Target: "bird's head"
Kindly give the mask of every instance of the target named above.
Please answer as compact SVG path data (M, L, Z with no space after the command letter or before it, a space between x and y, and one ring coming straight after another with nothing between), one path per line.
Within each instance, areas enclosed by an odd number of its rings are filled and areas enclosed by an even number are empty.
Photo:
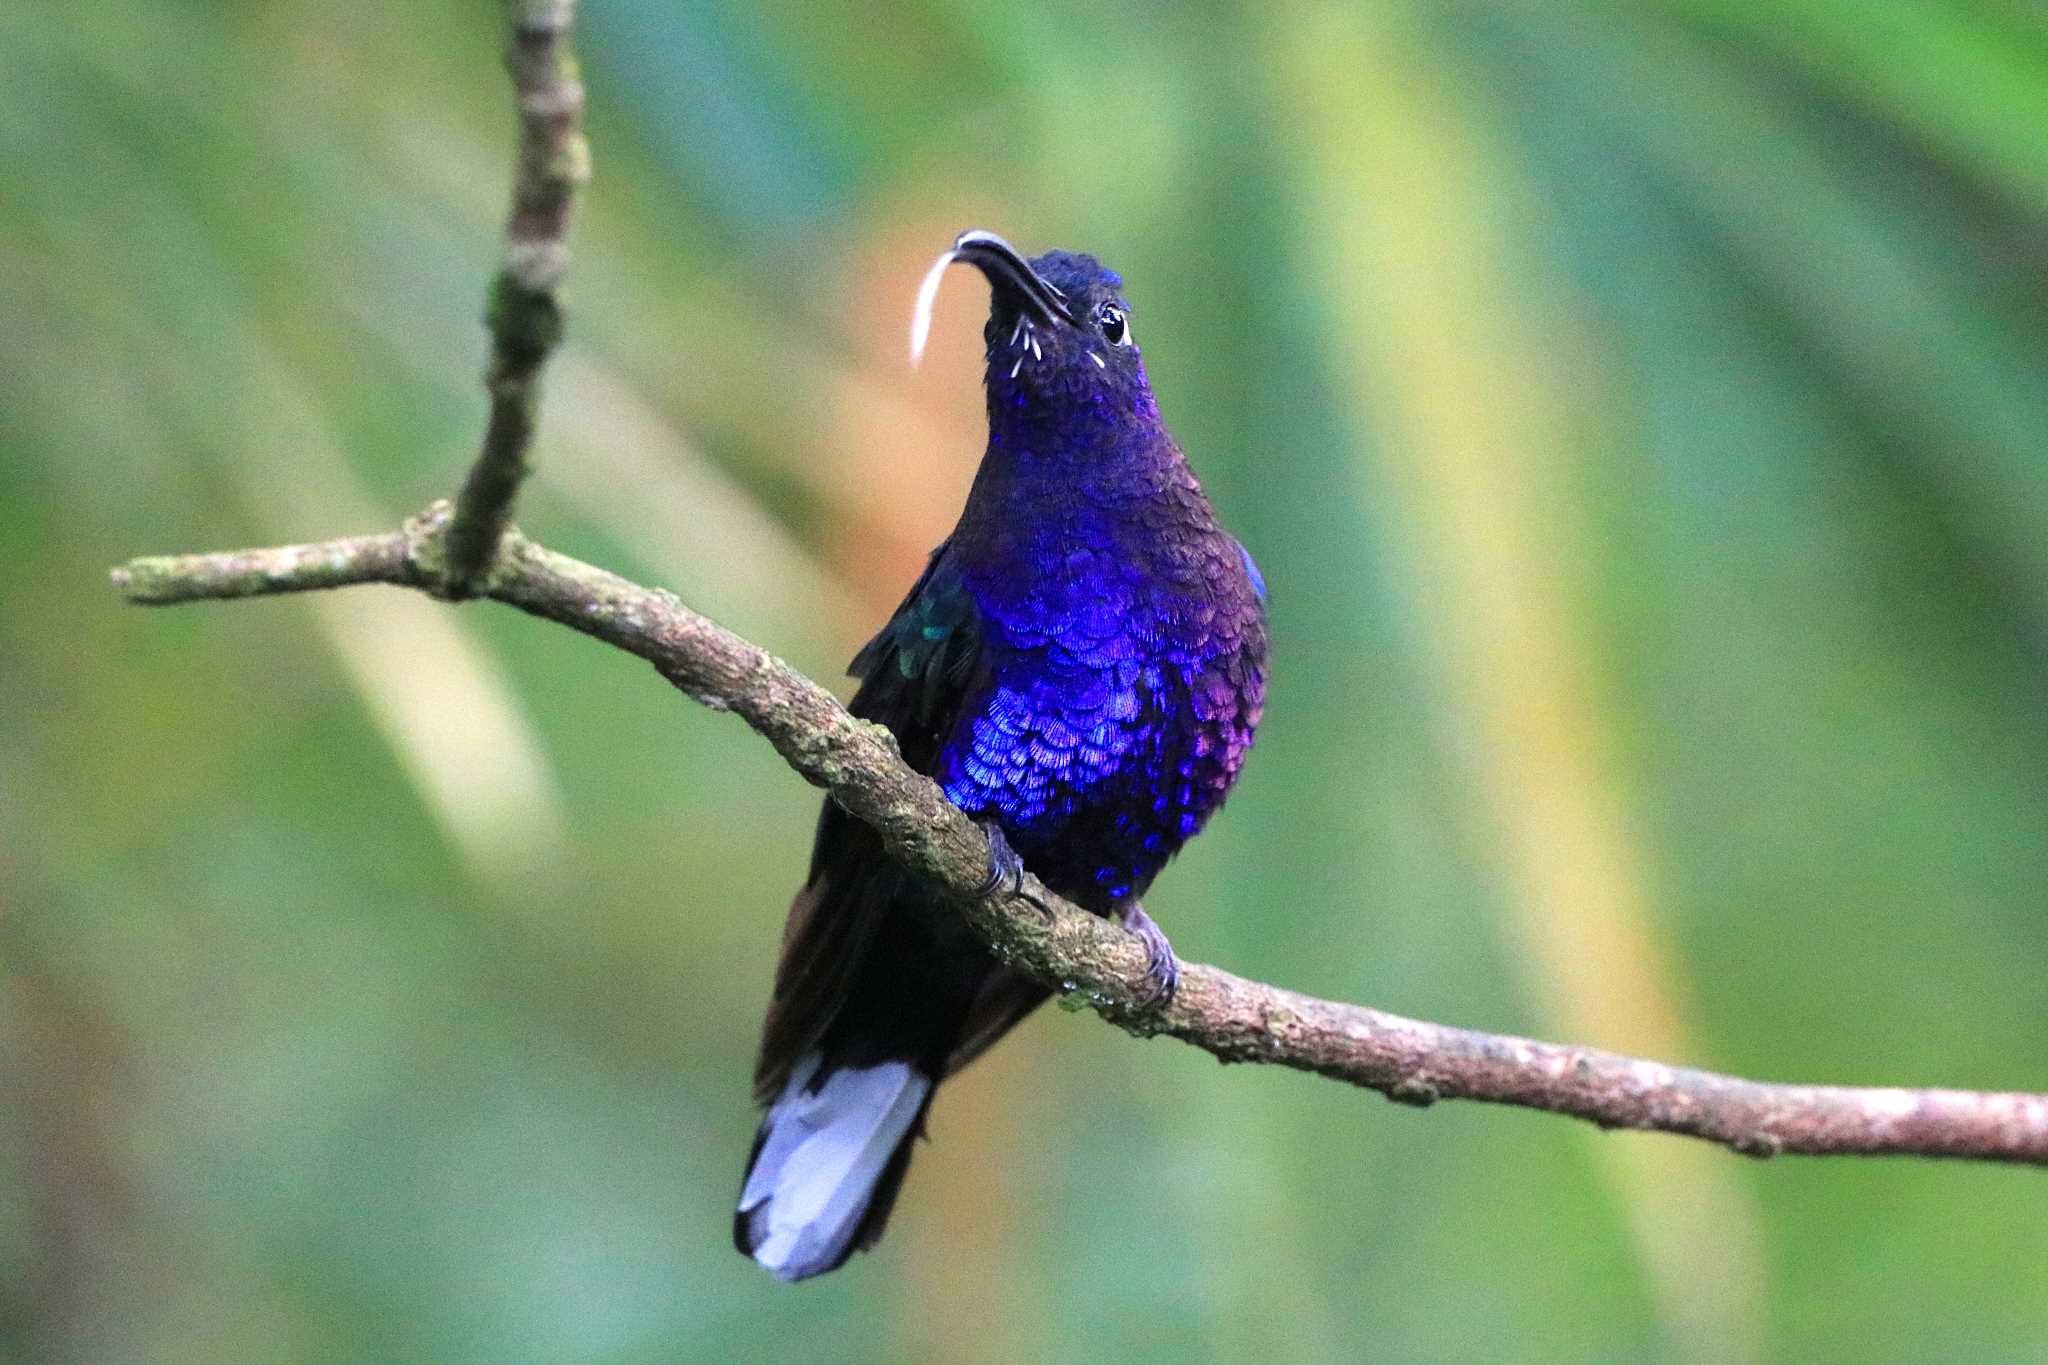
M933 266L920 290L912 331L912 360L921 356L940 279L947 266L957 261L974 265L989 280L993 296L985 333L991 415L1006 411L1049 417L1078 407L1100 417L1157 417L1140 354L1134 340L1120 276L1089 255L1055 251L1028 259L995 233L977 229L962 233Z

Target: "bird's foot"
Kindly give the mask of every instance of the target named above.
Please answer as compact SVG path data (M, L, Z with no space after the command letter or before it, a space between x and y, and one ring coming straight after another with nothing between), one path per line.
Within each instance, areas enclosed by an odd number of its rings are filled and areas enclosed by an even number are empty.
M1146 987L1139 1000L1140 1006L1148 1009L1164 1005L1172 999L1180 977L1179 964L1170 943L1164 933L1136 900L1121 908L1121 921L1124 928L1142 941L1147 951Z
M1051 910L1037 896L1025 891L1025 869L1021 858L1011 847L999 824L993 820L979 822L988 842L988 873L976 889L977 897L988 897L1000 894L1006 899L1023 898L1050 918Z

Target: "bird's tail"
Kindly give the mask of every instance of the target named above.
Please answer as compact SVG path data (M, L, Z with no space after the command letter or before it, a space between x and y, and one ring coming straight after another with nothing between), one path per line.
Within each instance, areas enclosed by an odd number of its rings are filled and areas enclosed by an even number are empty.
M831 1270L878 1237L907 1168L910 1147L936 1081L912 1061L891 1058L867 1065L826 1067L815 1050L801 1058L762 1119L736 1211L733 1235L738 1248L783 1280L795 1281Z
M911 1150L939 1082L984 1050L1046 997L1046 990L994 961L961 919L947 915L874 847L842 848L841 839L874 840L872 833L829 806L821 823L819 866L793 906L756 1072L756 1095L765 1108L736 1208L733 1236L738 1249L786 1281L828 1272L879 1239L910 1162Z

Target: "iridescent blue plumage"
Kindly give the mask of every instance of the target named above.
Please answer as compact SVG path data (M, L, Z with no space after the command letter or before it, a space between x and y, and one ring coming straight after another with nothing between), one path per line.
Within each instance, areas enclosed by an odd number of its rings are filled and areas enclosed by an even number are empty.
M854 660L856 713L890 726L910 763L933 776L957 805L992 828L992 853L1006 845L1052 889L1145 934L1171 987L1171 951L1136 902L1168 860L1222 804L1249 750L1264 699L1264 587L1247 551L1225 531L1161 419L1129 327L1120 278L1087 256L1056 252L1026 262L989 234L967 233L949 256L979 266L994 286L987 338L989 445L959 523L889 623ZM878 1236L934 1085L1035 1007L1046 992L995 963L958 922L920 908L932 896L886 859L871 833L827 805L808 881L795 903L757 1072L757 1093L769 1104L734 1228L739 1247L788 1279L827 1271Z
M999 289L988 329L990 445L963 517L907 616L921 620L937 601L964 594L979 616L986 678L967 698L940 751L935 775L954 802L975 816L995 819L1025 863L1054 889L1103 911L1138 894L1222 802L1250 745L1263 700L1263 591L1244 548L1225 533L1160 417L1119 296L1120 278L1087 256L1051 252L1030 264L1086 320L1113 309L1120 335L1044 323Z

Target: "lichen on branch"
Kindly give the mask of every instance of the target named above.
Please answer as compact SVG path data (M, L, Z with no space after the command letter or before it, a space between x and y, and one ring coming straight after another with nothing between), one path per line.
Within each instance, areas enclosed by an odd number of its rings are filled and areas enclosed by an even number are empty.
M1463 1098L1573 1115L1603 1127L1653 1130L1705 1139L1749 1155L1923 1155L2048 1166L2048 1095L1774 1084L1574 1047L1454 1028L1300 994L1199 964L1184 964L1175 995L1153 1004L1144 948L1135 937L1062 899L1027 874L1019 895L984 896L986 837L928 778L908 768L888 731L851 715L830 693L767 652L686 607L675 597L549 550L521 535L509 520L538 413L540 368L561 337L559 284L575 190L589 174L580 121L584 95L569 46L575 0L513 0L507 56L522 125L505 259L491 291L491 413L481 452L458 501L436 503L397 531L287 547L135 559L113 571L114 585L132 602L157 606L386 582L454 599L483 594L643 658L693 701L741 716L796 772L877 831L888 854L950 899L1000 959L1138 1034L1169 1034L1227 1061L1285 1066L1367 1087L1409 1106Z
M745 719L796 772L878 831L888 853L948 896L1001 959L1138 1034L1168 1034L1227 1061L1284 1066L1368 1087L1409 1106L1465 1098L1576 1116L1604 1127L1652 1130L1706 1139L1747 1155L1922 1155L2048 1165L2048 1095L1781 1084L1748 1080L1583 1048L1453 1028L1300 994L1200 964L1184 964L1177 992L1165 1005L1149 1006L1145 953L1138 940L1027 878L1021 897L982 895L987 853L984 835L928 778L908 768L887 731L851 715L832 694L759 647L689 609L675 597L547 549L508 527L482 594L641 657L694 701ZM163 604L379 582L434 591L452 520L450 505L438 502L397 532L277 549L138 559L114 571L114 582L132 602Z

